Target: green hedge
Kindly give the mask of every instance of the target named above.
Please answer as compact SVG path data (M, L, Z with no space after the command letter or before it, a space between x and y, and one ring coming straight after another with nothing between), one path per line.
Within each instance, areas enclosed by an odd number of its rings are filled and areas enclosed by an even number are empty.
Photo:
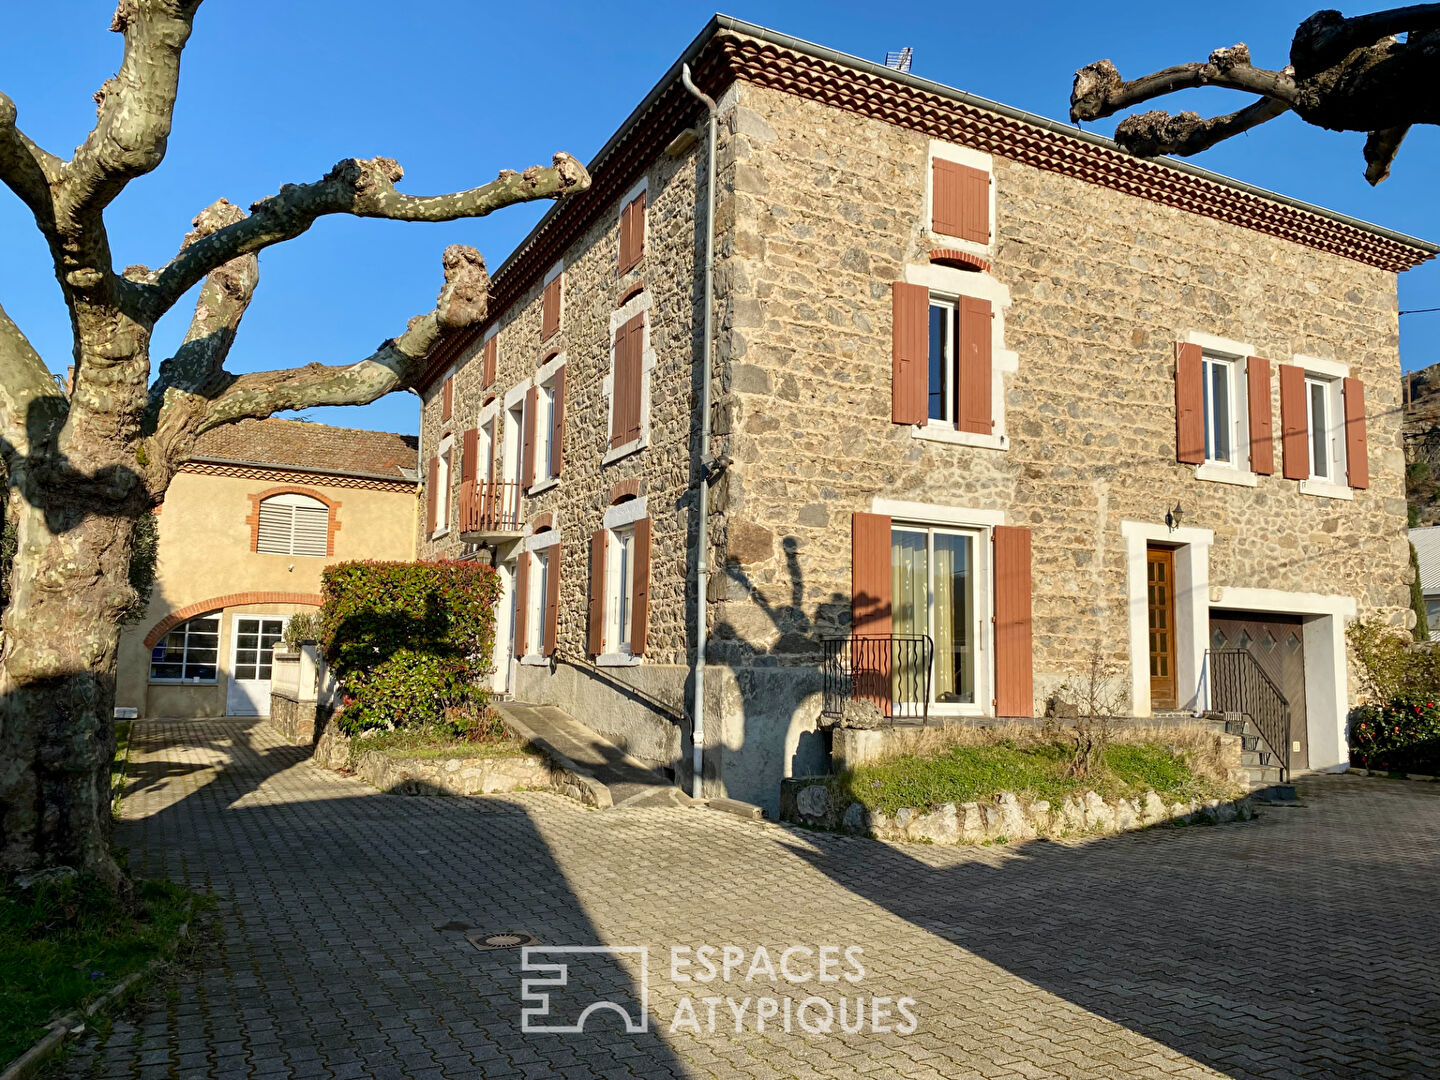
M1351 710L1348 719L1351 762L1360 768L1432 775L1440 774L1440 697L1399 697L1383 705L1364 705Z
M491 670L499 580L493 568L472 562L355 562L333 565L323 574L320 645L341 686L344 703L337 722L348 735L366 730L416 727L447 723L458 727L482 714L489 694L481 682Z

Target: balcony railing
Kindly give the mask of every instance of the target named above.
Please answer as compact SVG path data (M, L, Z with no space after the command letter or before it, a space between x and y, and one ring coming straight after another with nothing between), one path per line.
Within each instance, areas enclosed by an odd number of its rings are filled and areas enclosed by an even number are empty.
M928 720L934 650L932 639L927 635L862 635L823 641L823 714L832 718L842 715L846 701L858 699L872 701L888 719Z
M468 481L461 485L459 511L459 530L462 536L490 536L519 534L523 532L521 517L521 486L515 482Z

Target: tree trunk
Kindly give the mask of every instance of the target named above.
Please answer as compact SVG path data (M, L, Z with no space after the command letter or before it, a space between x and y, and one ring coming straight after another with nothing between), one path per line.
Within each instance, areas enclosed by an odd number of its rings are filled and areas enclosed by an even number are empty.
M12 872L70 866L118 885L123 878L108 849L111 830L109 771L115 748L113 713L119 610L129 596L128 576L133 518L100 516L66 505L39 508L15 491L7 511L17 525L17 548L11 575L11 599L0 621L3 637L0 664L0 868Z

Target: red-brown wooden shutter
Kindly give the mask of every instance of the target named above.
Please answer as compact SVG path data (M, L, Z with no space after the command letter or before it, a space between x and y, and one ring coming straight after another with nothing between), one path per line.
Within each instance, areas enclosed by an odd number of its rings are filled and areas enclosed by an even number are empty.
M1251 471L1260 475L1271 475L1274 471L1274 449L1270 365L1267 359L1252 356L1247 359L1247 393L1248 405Z
M561 474L563 463L565 408L565 391L566 373L563 364L557 371L552 382L553 394L551 433L552 476L557 477Z
M620 228L620 254L619 271L623 275L639 263L643 255L645 239L645 217L646 195L643 191L622 210Z
M493 336L485 343L483 350L482 375L482 389L486 389L495 383L497 376L497 337Z
M441 416L442 422L447 421L452 417L453 401L453 377L447 377L442 388L442 412Z
M591 655L598 656L604 652L605 561L607 540L607 530L601 529L593 533L590 544L590 568L588 618L588 650Z
M990 177L985 171L937 158L932 163L932 231L981 244L988 244L990 239L989 204Z
M962 296L959 301L959 350L958 375L959 397L959 427L961 431L990 435L993 431L992 400L992 312L990 301Z
M1345 427L1345 446L1349 487L1356 489L1365 489L1369 487L1368 444L1366 429L1364 387L1360 380L1348 377L1343 380L1342 390Z
M642 352L644 317L643 313L631 319L616 332L612 393L612 429L610 443L611 447L621 446L639 438L641 430Z
M547 595L545 599L545 614L543 648L543 655L550 656L555 653L558 639L558 622L560 587L561 547L558 543L549 548L549 571L547 577Z
M850 641L851 693L857 699L872 701L886 717L892 715L894 696L892 691L894 654L888 638L892 631L892 588L891 517L884 515L857 512L852 514L852 636L862 638L879 638L883 640Z
M563 271L544 286L542 302L542 341L547 339L557 332L560 325L561 295L563 276Z
M465 431L462 436L461 483L471 482L476 479L476 469L478 454L478 429L471 428Z
M891 601L892 591L891 517L884 515L857 512L852 514L852 634L865 636L890 634L892 625Z
M532 385L526 392L524 402L523 436L522 441L522 472L523 486L529 488L535 484L535 453L536 417L538 406L538 389Z
M924 286L895 282L892 289L893 328L892 333L892 422L898 424L924 424L928 416L929 316L929 291Z
M522 551L517 558L516 577L516 621L514 631L514 649L517 657L528 654L527 626L528 614L528 597L531 560L530 552Z
M1305 370L1299 366L1280 364L1279 368L1282 462L1283 476L1287 479L1304 480L1310 477L1307 413L1305 395Z
M646 650L648 634L648 610L650 574L652 528L650 518L642 518L635 522L633 537L633 584L632 621L630 641L630 651L633 656L643 656Z
M1033 717L1033 699L1031 534L1027 527L997 526L993 529L994 549L995 671L996 684L995 709L998 717Z
M1203 464L1205 460L1204 403L1203 378L1203 357L1200 345L1177 342L1175 348L1176 359L1175 374L1175 399L1177 442L1177 460L1182 463Z
M429 463L427 485L427 533L433 533L436 528L439 457L432 457Z

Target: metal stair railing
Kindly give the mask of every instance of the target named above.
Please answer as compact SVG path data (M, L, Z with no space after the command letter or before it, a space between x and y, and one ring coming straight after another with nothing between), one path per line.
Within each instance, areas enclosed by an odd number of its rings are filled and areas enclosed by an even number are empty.
M1206 665L1210 673L1212 706L1217 712L1245 714L1254 724L1270 756L1280 764L1282 782L1290 775L1292 736L1290 703L1252 654L1242 649L1206 650Z

